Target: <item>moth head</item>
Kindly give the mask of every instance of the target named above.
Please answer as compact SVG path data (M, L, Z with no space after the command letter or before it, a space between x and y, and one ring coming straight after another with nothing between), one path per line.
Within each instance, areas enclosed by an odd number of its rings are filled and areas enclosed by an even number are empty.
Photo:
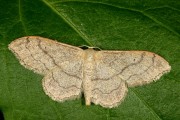
M101 49L97 47L92 47L85 45L80 46L78 47L84 50L91 49L92 49L96 51L100 51Z

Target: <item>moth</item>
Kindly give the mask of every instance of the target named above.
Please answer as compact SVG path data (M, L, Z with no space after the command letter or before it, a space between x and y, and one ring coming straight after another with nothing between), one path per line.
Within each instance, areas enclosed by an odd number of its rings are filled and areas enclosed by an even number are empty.
M84 50L78 47L73 46L65 44L45 38L36 36L30 36L19 38L9 44L9 49L13 52L20 62L24 67L44 76L42 83L43 88L45 93L52 99L56 101L62 102L66 100L79 99L84 92L85 102L86 105L91 105L91 103L98 104L103 107L110 108L116 107L122 102L126 95L129 87L139 86L150 83L159 79L163 74L168 72L171 70L171 66L169 64L165 59L154 53L146 51L114 51L102 50L98 51L90 47Z

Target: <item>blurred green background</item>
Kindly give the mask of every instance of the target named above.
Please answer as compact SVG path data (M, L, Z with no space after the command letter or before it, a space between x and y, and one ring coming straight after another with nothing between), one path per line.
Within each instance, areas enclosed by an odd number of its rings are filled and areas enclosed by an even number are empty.
M104 0L0 0L0 110L4 116L5 120L85 120L121 120L180 120L180 97L179 93L180 89L180 75L180 0ZM98 47L104 50L147 50L158 54L167 60L173 68L170 73L163 76L159 81L146 85L134 88L130 88L127 96L124 101L119 107L111 109L106 109L99 106L93 105L89 107L85 106L83 98L76 100L59 103L51 100L43 91L41 83L43 76L38 75L20 65L18 61L12 53L7 48L8 44L15 39L24 36L31 36L33 35L45 37L76 46L86 45L91 46Z

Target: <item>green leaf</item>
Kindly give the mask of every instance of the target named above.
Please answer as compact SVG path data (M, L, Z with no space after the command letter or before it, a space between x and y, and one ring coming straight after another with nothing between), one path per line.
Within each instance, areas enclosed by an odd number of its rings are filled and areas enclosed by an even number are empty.
M18 120L22 119L29 120L79 120L83 119L90 120L117 120L121 119L142 120L180 120L180 98L179 93L180 89L179 85L180 71L179 67L180 63L180 1L176 0L145 0L141 1L129 0L48 0L0 0L0 111L3 113L5 120ZM158 81L151 84L129 89L128 94L124 101L119 107L111 109L106 109L96 105L92 105L89 107L85 106L84 101L84 97L78 100L68 101L63 103L59 103L51 100L43 91L41 83L43 76L38 75L20 65L19 62L11 52L7 48L8 44L15 39L24 36L30 36L35 35L57 40L69 44L76 46L85 45L98 47L102 49L113 50L147 50L158 54L164 57L169 62L172 67L171 73L165 75Z

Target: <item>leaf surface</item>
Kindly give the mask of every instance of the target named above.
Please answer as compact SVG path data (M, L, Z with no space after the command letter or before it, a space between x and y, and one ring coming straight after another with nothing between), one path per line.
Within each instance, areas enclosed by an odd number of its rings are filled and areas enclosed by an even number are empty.
M180 6L180 1L174 0L161 0L157 2L156 0L144 0L140 2L131 0L121 1L123 0L28 0L8 0L10 1L0 0L0 74L0 111L3 113L5 120L19 120L23 119L28 120L79 120L83 119L90 120L117 120L121 119L136 120L176 120L180 119L180 101L179 93L180 89L179 84L180 72L179 68L180 64ZM164 57L169 62L172 67L171 73L165 75L158 81L147 85L134 88L130 88L127 96L124 101L119 107L111 109L106 109L99 106L93 105L89 107L85 106L83 98L76 100L59 103L51 100L44 92L41 84L42 76L36 74L20 65L18 61L12 53L7 48L8 44L15 39L24 36L32 36L30 35L42 36L76 46L86 45L91 46L98 47L104 50L147 50L158 54Z

